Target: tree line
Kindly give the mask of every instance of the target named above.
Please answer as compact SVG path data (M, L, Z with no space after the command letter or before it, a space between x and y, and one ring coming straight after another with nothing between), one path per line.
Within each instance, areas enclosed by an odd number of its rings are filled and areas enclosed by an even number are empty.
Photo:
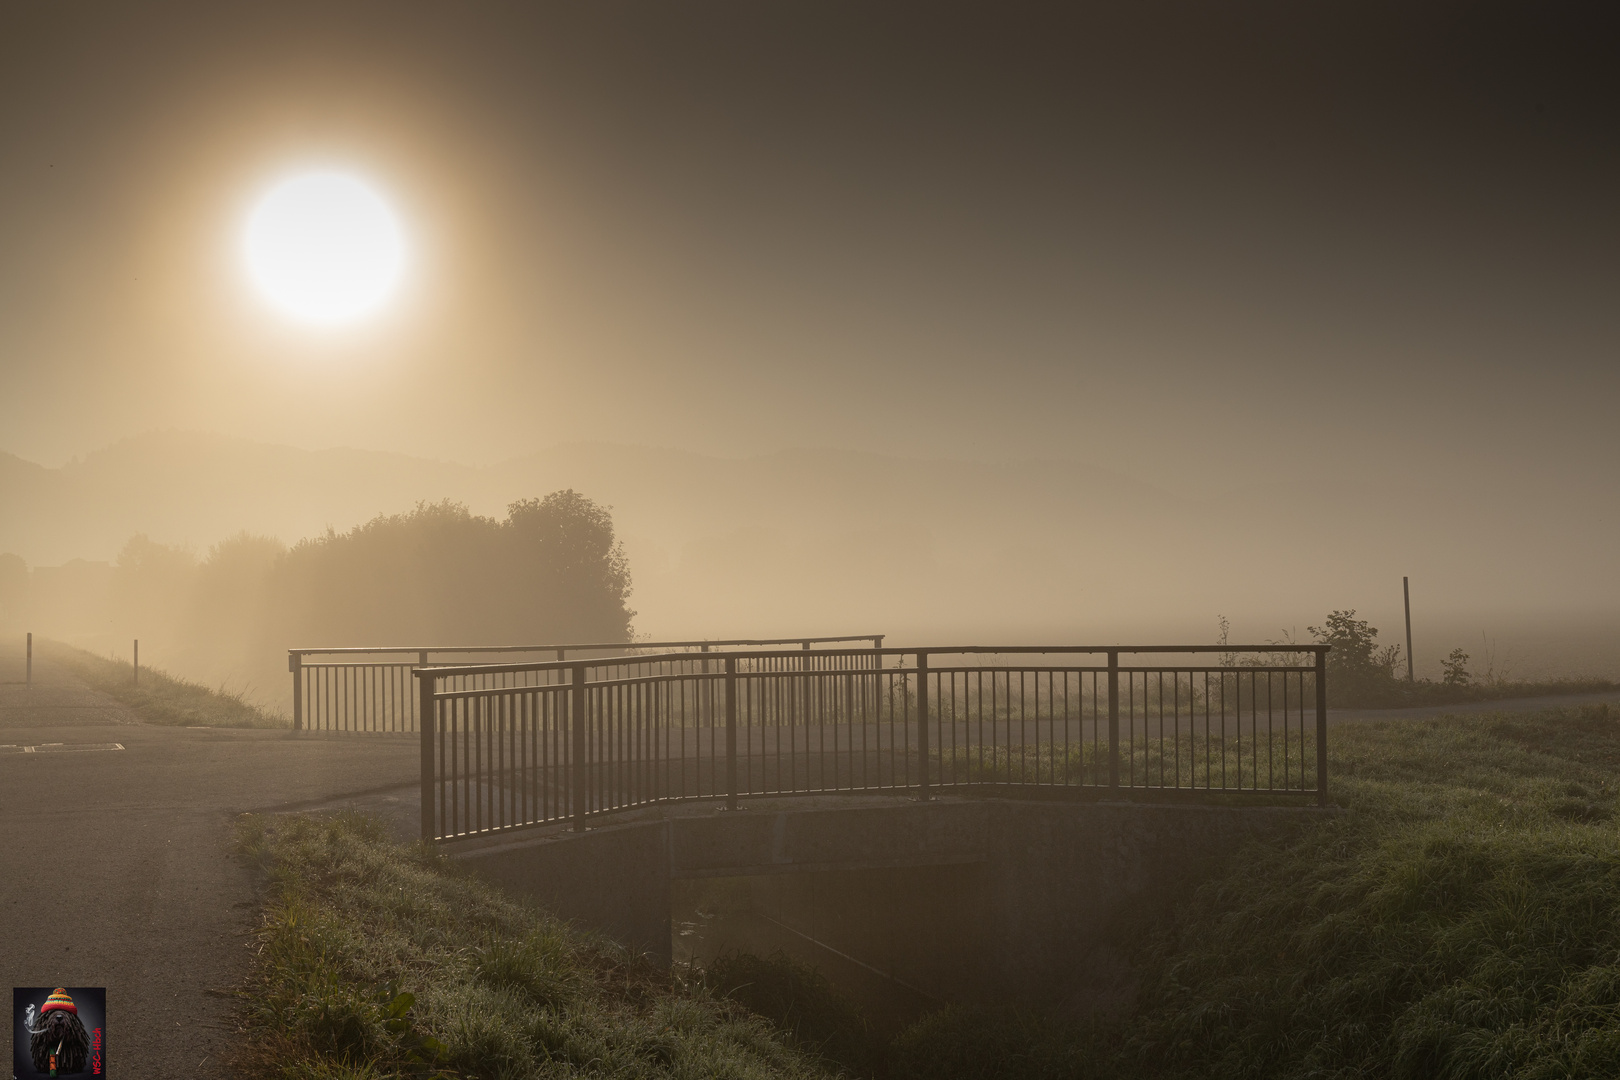
M457 502L420 503L410 512L380 516L344 532L332 530L288 547L273 538L242 533L217 543L203 556L138 535L128 541L100 587L93 582L83 588L104 589L105 630L112 641L141 637L145 656L179 674L216 681L238 677L279 699L286 649L294 647L497 645L563 642L628 642L632 637L631 573L608 508L571 489L511 503L503 519L476 515ZM44 596L27 597L27 582L1 572L0 590L44 632L52 630Z

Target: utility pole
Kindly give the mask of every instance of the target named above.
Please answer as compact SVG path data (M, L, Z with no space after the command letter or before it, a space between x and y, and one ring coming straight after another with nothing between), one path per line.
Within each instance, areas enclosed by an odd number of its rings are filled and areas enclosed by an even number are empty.
M1403 575L1403 594L1405 606L1406 651L1409 683L1415 681L1412 651L1412 639L1409 582L1409 578Z

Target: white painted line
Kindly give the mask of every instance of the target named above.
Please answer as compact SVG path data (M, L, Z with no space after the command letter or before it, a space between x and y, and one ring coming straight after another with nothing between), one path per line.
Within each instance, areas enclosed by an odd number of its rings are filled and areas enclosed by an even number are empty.
M71 752L104 751L122 751L127 748L121 743L76 743L72 744L56 743L40 744L32 746L23 746L12 744L0 744L0 754Z

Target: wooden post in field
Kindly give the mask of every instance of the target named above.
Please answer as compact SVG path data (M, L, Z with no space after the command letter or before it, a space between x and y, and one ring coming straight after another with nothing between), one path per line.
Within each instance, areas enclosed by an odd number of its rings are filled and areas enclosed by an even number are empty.
M138 639L133 639L133 683L138 686L139 678L139 644Z
M1412 640L1409 587L1409 578L1403 575L1403 595L1405 607L1406 652L1407 656L1408 678L1409 682L1415 682L1412 649Z
M32 679L33 637L32 632L28 632L26 640L26 673L25 678L27 687L31 689Z

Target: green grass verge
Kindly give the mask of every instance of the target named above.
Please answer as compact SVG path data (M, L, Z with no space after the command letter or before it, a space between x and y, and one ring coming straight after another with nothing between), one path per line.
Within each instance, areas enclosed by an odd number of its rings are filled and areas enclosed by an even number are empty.
M1329 753L1335 795L1350 813L1307 830L1285 846L1252 843L1233 860L1233 871L1198 888L1172 920L1136 948L1146 980L1134 1014L1115 1024L1085 1027L1031 1014L940 1014L903 1036L893 1060L917 1064L910 1074L945 1077L1336 1078L1540 1078L1620 1075L1620 834L1615 825L1620 776L1620 711L1601 705L1517 715L1372 722L1334 727Z
M1346 725L1335 728L1330 751L1335 788L1352 813L1279 850L1255 845L1241 857L1242 871L1207 885L1152 949L1154 982L1124 1047L1152 1075L1244 1077L1531 1077L1620 1075L1620 835L1613 824L1620 764L1620 710L1595 706L1525 715Z
M1525 698L1539 698L1620 691L1620 683L1600 678L1572 677L1537 681L1515 680L1495 680L1456 685L1428 680L1409 682L1403 678L1381 679L1370 685L1342 685L1329 678L1329 691L1333 708L1402 708L1452 705Z
M499 1078L558 1077L827 1078L832 1074L764 1021L698 985L684 986L606 939L581 933L450 868L431 851L392 844L376 820L341 814L330 818L244 818L238 842L268 869L270 883L254 973L243 995L243 1018L250 1042L239 1067L248 1076L332 1080L413 1076Z
M241 693L212 687L169 675L158 668L141 667L139 684L134 683L132 666L56 642L41 642L41 656L63 665L95 689L130 707L146 722L160 725L291 728L290 720L250 702Z

